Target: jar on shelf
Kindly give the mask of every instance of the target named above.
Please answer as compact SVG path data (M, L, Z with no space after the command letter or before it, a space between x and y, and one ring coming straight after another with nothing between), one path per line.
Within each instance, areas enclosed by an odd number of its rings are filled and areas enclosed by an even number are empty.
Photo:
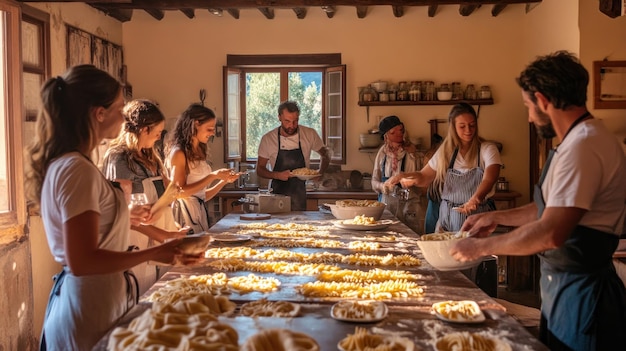
M397 95L397 85L393 84L391 85L390 85L388 93L389 93L389 101L396 101Z
M390 101L389 100L389 92L386 90L385 90L378 93L379 99L379 101L384 102Z
M433 81L426 81L425 84L425 94L423 100L428 101L434 101L435 99L435 86Z
M409 86L408 86L406 81L402 81L400 82L399 83L399 87L397 93L396 99L399 101L408 101L409 99Z
M480 89L478 94L478 98L481 99L490 99L491 97L491 91L489 86L485 85L482 85Z
M476 98L476 92L474 84L468 84L465 91L465 99L468 100L475 100Z
M464 96L461 86L460 82L452 82L452 88L451 86L452 94L452 100L462 100Z
M422 84L416 81L412 81L411 84L409 91L409 95L410 101L420 101L421 99L421 88L420 85Z
M378 93L370 84L364 89L363 94L363 100L364 102L368 102L377 101L378 99Z

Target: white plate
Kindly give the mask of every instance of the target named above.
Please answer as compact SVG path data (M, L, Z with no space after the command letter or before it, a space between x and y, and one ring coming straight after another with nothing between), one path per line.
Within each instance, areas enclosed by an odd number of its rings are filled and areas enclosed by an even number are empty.
M229 234L219 234L213 236L213 240L216 241L230 243L244 242L252 239L251 235Z
M292 176L296 177L301 180L310 180L321 176L320 174L308 175L295 175L295 174Z
M388 308L386 304L381 301L367 300L366 301L360 300L354 301L341 301L334 304L331 309L331 317L334 319L347 322L366 323L370 323L377 322L382 320L387 317L388 312ZM343 317L338 315L340 308L349 309L353 306L357 307L359 305L371 305L376 313L377 314L368 317L358 318L351 318Z
M432 304L432 309L435 315L440 319L444 321L455 323L481 323L485 321L485 316L478 305L475 301L467 300L462 301L444 301ZM438 311L440 306L446 305L447 304L452 304L453 306L457 305L460 306L464 305L477 312L471 316L466 317L459 313L454 317L449 317L442 314Z
M343 229L354 230L378 230L383 229L387 227L394 222L392 220L382 220L378 221L374 224L354 224L348 223L352 220L338 220L333 222L335 226Z

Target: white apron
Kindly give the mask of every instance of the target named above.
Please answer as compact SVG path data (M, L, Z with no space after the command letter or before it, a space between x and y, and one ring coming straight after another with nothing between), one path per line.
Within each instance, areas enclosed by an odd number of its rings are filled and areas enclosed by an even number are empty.
M56 281L51 292L44 322L41 350L90 350L127 311L134 306L138 298L135 285L130 280L129 274L125 272L77 277L70 272L67 266L63 272L54 277ZM104 236L99 244L99 248L114 250L128 246L128 229L130 225L129 212L124 210L126 203L122 190L116 189L115 194L117 205L116 216L110 231Z

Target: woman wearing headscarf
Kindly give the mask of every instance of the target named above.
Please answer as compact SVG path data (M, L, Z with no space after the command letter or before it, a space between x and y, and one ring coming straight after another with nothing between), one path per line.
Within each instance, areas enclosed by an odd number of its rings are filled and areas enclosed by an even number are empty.
M409 142L407 133L403 124L397 116L387 116L379 122L379 132L384 143L376 155L372 177L372 189L378 193L378 201L387 204L387 209L401 221L418 234L423 234L423 226L421 222L423 215L420 204L420 191L416 186L403 189L397 183L393 184L387 183L389 179L401 179L406 172L414 172L418 170L420 160L417 156L416 146Z

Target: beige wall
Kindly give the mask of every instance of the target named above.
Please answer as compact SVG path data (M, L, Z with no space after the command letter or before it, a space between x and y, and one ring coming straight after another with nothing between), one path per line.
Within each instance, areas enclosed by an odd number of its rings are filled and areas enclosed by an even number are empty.
M341 53L343 62L347 65L347 100L348 160L344 168L372 172L374 155L359 154L358 134L375 125L375 117L396 114L404 121L411 135L429 140L429 119L446 117L450 106L432 106L378 107L370 109L370 121L366 121L366 109L358 106L357 87L379 79L397 82L403 80L434 80L437 84L459 80L462 84L491 85L496 104L480 108L480 133L484 137L501 141L504 145L503 160L507 168L502 172L511 181L511 188L526 193L527 185L527 122L514 79L525 62L524 48L519 44L525 41L524 25L527 20L523 5L508 6L498 17L491 17L491 6L483 6L468 18L458 15L458 6L440 6L436 17L428 18L427 7L407 7L403 17L395 18L388 6L371 7L365 19L358 19L353 7L340 7L333 19L328 19L322 11L314 8L309 9L306 19L297 19L292 10L277 10L274 20L268 20L257 10L242 10L239 21L227 15L216 17L205 11L196 10L196 18L189 19L179 12L167 12L163 20L158 21L141 11L135 11L132 21L123 24L125 58L135 96L157 100L166 115L174 117L190 102L198 101L198 92L202 87L208 90L207 106L216 108L218 115L223 114L221 73L227 54ZM222 139L216 139L212 157L218 165L222 164Z

